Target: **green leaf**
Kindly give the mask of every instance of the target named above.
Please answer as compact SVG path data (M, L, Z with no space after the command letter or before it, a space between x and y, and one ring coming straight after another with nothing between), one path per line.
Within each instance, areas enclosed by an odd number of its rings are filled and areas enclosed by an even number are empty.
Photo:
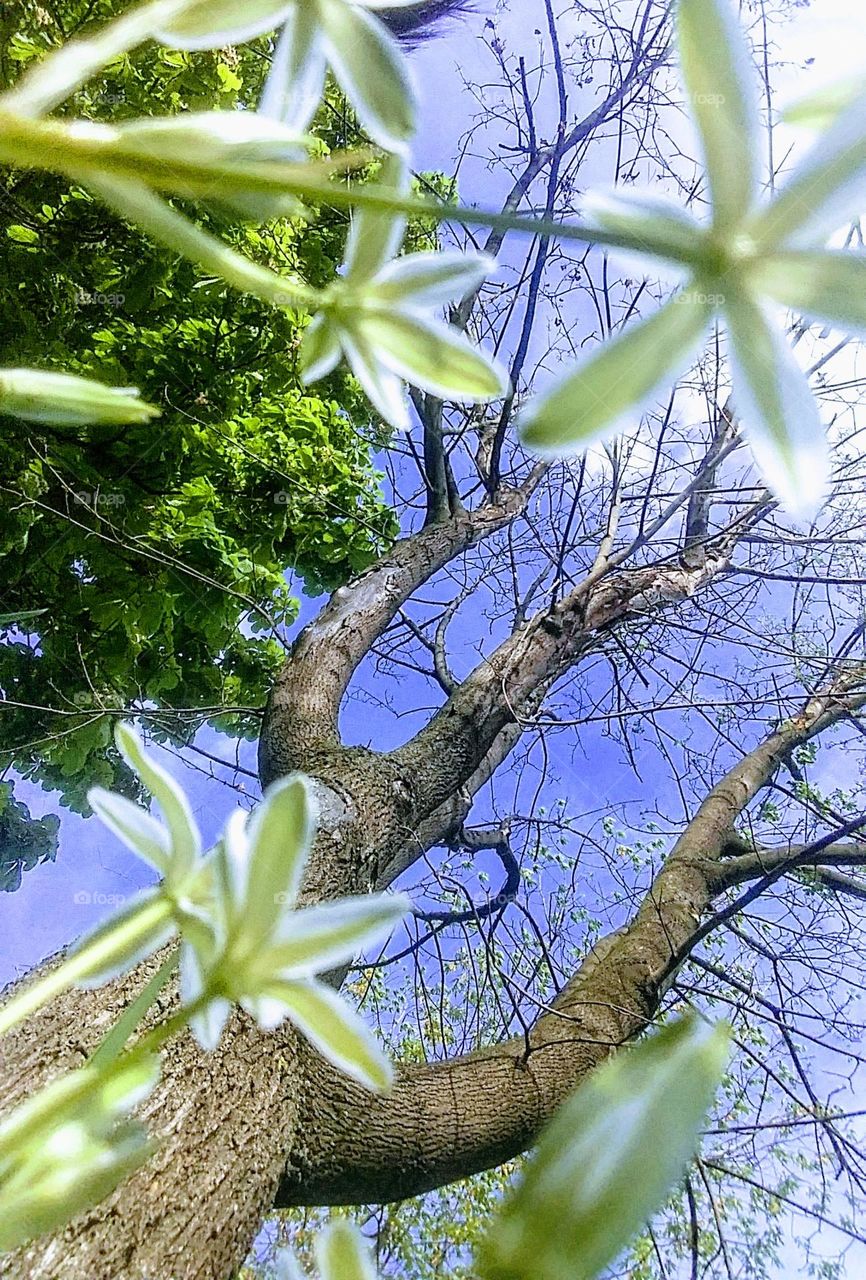
M217 49L236 44L241 44L274 30L283 21L293 6L285 0L192 0L181 13L154 34L154 39L171 48L195 50Z
M614 434L627 418L635 419L660 386L672 383L685 367L696 350L711 318L715 297L696 282L667 302L661 309L604 342L595 353L539 397L534 399L517 421L524 444L538 452L555 455L580 451Z
M289 127L300 132L307 128L321 100L327 68L324 45L321 35L318 9L314 3L293 4L287 16L274 52L270 70L259 103L259 113L281 121Z
M730 0L678 0L677 31L680 64L686 88L689 109L698 129L712 197L714 226L727 231L748 215L757 194L756 158L760 153L760 123L756 97L755 75L747 42Z
M739 428L749 444L764 481L792 515L808 518L814 515L826 495L829 479L829 448L815 398L778 324L765 315L760 304L751 294L728 283L726 307L732 371L732 392Z
M373 1034L357 1013L332 989L319 982L297 980L289 982L274 982L267 984L257 998L240 1001L254 1016L262 1012L271 1026L276 1024L276 1012L281 1010L290 1020L333 1065L374 1092L384 1093L390 1089L393 1076L392 1067Z
M323 1280L376 1280L376 1271L368 1249L358 1229L344 1218L334 1217L317 1237L315 1247L316 1261Z
M192 867L200 851L200 838L188 801L182 789L171 775L146 755L139 737L128 725L119 722L114 733L118 748L128 764L140 778L150 793L159 803L171 837L171 864L167 874L175 881L182 879Z
M7 226L6 231L7 237L16 243L27 244L35 244L39 243L39 233L34 229L18 224Z
M342 354L339 331L326 313L318 313L303 332L299 355L302 374L305 383L312 383L332 372L339 362Z
M272 783L249 821L248 834L250 851L242 929L245 937L265 935L296 898L314 831L314 803L310 785L302 775L294 775Z
M365 947L389 934L410 909L410 901L403 894L378 894L354 897L289 914L281 925L276 942L253 962L260 971L266 966L267 976L288 979L320 973L352 959Z
M589 193L584 202L584 212L588 222L601 230L612 231L629 238L632 251L685 264L699 264L707 230L684 209L659 196L630 190L626 194L618 190Z
M170 844L166 830L152 816L124 797L101 788L92 788L87 795L88 802L97 815L127 846L159 871L161 875L165 875L170 864Z
M841 251L802 252L790 251L760 258L749 270L749 282L755 292L764 293L792 309L846 331L866 335L866 255Z
M415 129L415 95L405 59L382 23L358 5L341 0L318 0L323 27L327 37L329 59L337 79L372 139L388 151L403 153Z
M774 200L751 221L748 231L759 248L821 248L828 235L861 213L866 196L866 94L861 94L816 141L778 192Z
M404 214L387 210L363 209L352 213L345 255L345 279L347 283L356 284L365 283L389 263L399 249L405 235L406 219ZM409 170L399 157L391 156L385 160L377 185L397 196L405 195L408 188Z
M466 294L476 289L497 267L496 260L487 254L464 254L454 249L436 253L414 253L394 260L379 271L368 292L378 302L393 304L409 304L415 307L435 307L458 301Z
M75 979L80 986L95 987L131 969L143 959L157 950L174 935L175 927L169 904L161 894L149 889L142 891L80 938L68 955L75 968Z
M364 309L357 317L356 326L384 364L409 382L444 398L470 402L490 400L507 392L509 385L508 375L500 365L477 348L457 329L408 308L387 310L377 308Z
M478 1271L483 1280L590 1280L615 1259L655 1211L684 1172L697 1147L702 1124L722 1076L727 1053L728 1030L685 1018L609 1060L562 1106L543 1135L521 1181L493 1223L479 1250Z
M793 102L781 112L781 119L787 124L817 129L825 129L831 126L839 117L864 91L864 76L860 75L848 77L823 87L817 91Z
M44 608L42 609L16 611L11 613L0 614L0 627L5 627L17 625L23 622L26 622L46 614L48 610Z

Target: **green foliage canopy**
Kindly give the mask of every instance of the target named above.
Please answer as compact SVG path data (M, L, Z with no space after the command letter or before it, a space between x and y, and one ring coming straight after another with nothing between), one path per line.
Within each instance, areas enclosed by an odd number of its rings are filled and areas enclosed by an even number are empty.
M0 419L2 610L45 609L30 633L20 624L0 627L0 686L7 701L2 718L3 763L61 794L63 803L86 813L85 789L94 783L130 790L133 786L112 746L110 713L131 707L154 712L156 731L182 741L206 718L226 732L255 736L256 715L281 660L280 630L298 611L283 575L292 568L312 594L332 588L366 566L396 534L395 520L383 497L370 452L385 439L352 377L339 371L311 393L300 386L297 352L306 317L237 293L149 242L84 192L42 173L16 171L3 175L0 229L3 363L12 366L41 366L139 388L163 413L153 424L58 429ZM102 120L253 105L268 66L262 41L236 49L189 54L152 45L117 59L66 106L77 114ZM215 201L205 215L211 228L256 261L325 285L342 257L347 215L328 213L311 222L286 217L258 228L241 224ZM106 22L121 6L114 0L63 0L49 12L37 6L0 17L0 81L11 85L29 63L89 24ZM342 103L332 95L320 133L323 155L354 127ZM20 862L13 841L0 851L0 863Z

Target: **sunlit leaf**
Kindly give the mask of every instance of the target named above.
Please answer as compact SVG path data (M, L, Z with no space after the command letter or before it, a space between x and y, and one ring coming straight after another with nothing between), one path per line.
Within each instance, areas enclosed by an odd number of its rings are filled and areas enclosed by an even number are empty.
M196 50L220 48L246 42L276 29L289 13L294 4L285 0L192 0L182 12L153 35L159 42L172 48Z
M335 1217L317 1237L315 1247L316 1260L322 1280L376 1280L376 1269L373 1264L369 1249L357 1228L346 1219Z
M484 1280L590 1280L613 1261L666 1198L694 1154L705 1117L721 1078L727 1054L728 1033L724 1027L711 1028L697 1020L682 1020L610 1059L561 1107L540 1140L536 1154L482 1242L476 1270Z
M505 393L509 386L507 373L500 365L476 347L457 329L428 318L425 314L407 309L389 311L376 308L364 312L358 321L364 335L384 363L409 382L442 397L464 401L485 401Z
M416 253L395 259L377 273L369 292L379 302L396 304L408 302L414 307L435 307L458 301L466 294L476 289L497 267L496 259L484 254L464 254L454 249L436 253Z
M372 1032L356 1012L331 988L314 981L271 982L261 991L263 997L283 1005L289 1019L333 1065L374 1092L386 1092L390 1087L394 1071Z
M766 294L794 310L848 332L866 336L866 255L837 251L807 252L790 251L764 256L750 269L749 278L753 290Z
M815 398L778 324L772 323L757 300L744 290L729 289L726 310L730 343L734 405L740 429L749 444L765 482L791 514L807 518L813 516L826 495L829 482L829 448Z
M653 315L629 327L607 342L547 391L531 401L518 418L523 443L539 453L556 455L584 450L590 445L611 437L627 418L635 419L660 387L671 384L689 363L705 332L713 311L713 296L696 285L678 294Z
M757 192L756 158L760 153L760 124L756 96L755 73L746 39L730 0L679 0L677 11L677 32L680 64L686 89L689 109L698 129L712 199L714 224L720 228L731 228L749 212Z
M93 788L87 794L88 802L101 821L113 831L125 844L159 871L161 875L165 875L170 862L170 844L166 829L148 813L121 795L99 788Z
M173 878L180 879L190 870L200 850L200 838L189 803L182 789L172 776L146 754L140 739L133 729L126 724L118 723L115 733L118 748L128 763L160 806L171 837L171 873Z
M310 908L288 915L278 931L275 942L259 959L260 964L266 963L273 975L288 978L323 972L339 964L352 959L365 947L387 936L398 922L404 918L410 908L410 901L403 894L379 894L354 897Z
M318 0L322 23L328 38L329 59L337 79L372 139L389 151L403 152L415 128L415 94L405 59L382 23L358 5L339 0Z

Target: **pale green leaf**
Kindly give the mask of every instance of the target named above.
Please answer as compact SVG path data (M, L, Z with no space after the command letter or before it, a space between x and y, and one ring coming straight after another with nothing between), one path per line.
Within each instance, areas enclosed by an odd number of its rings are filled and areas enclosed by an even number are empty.
M300 364L303 382L312 383L330 373L339 363L342 353L339 331L325 312L315 315L304 330L299 353Z
M268 787L248 825L249 861L243 917L240 923L245 939L266 935L296 897L314 832L314 801L309 782L301 774L279 779Z
M536 1154L482 1243L476 1269L484 1280L590 1280L611 1263L662 1204L695 1153L702 1125L722 1076L727 1053L728 1034L724 1027L711 1028L696 1020L683 1020L610 1059L561 1107L540 1140Z
M366 283L392 259L399 249L404 237L406 224L406 214L394 211L368 208L352 212L345 254L345 281L351 284ZM409 170L399 156L389 156L383 164L378 184L387 192L393 192L395 196L404 196L408 190Z
M639 191L629 187L627 193L617 190L605 192L590 192L584 200L583 211L586 221L600 230L615 232L627 240L627 248L635 253L672 260L682 264L700 264L707 230L684 209L653 193Z
M355 326L352 330L344 329L341 333L341 343L352 371L369 399L385 421L398 430L409 430L410 420L405 389L401 378L383 364L376 349L359 326Z
M135 1124L120 1125L110 1139L97 1142L88 1139L86 1125L80 1121L57 1132L54 1142L44 1147L3 1182L0 1192L0 1251L10 1250L34 1238L64 1226L72 1217L97 1204L149 1158L153 1149L142 1127Z
M386 937L407 913L412 905L403 894L377 894L349 898L291 913L280 924L274 944L253 960L255 970L268 976L289 979L324 972L337 965L351 960L364 948Z
M259 112L282 122L291 129L301 132L309 125L321 100L326 76L326 58L320 31L318 10L315 4L293 4L287 16L274 52L270 70L259 103Z
M206 1052L211 1052L216 1049L232 1008L231 1001L221 997L213 997L204 1008L191 1016L189 1022L190 1028L199 1046Z
M680 64L687 94L687 105L698 130L712 198L714 224L721 229L731 229L749 213L757 194L756 160L761 151L759 114L757 107L755 75L746 38L730 0L679 0L677 11L677 33Z
M222 835L213 856L213 865L216 873L214 884L219 904L219 913L224 934L234 928L245 916L251 849L247 830L248 814L242 810L235 810L225 823Z
M373 1264L369 1249L356 1226L343 1218L335 1217L317 1237L315 1245L316 1260L322 1280L376 1280L376 1269Z
M189 803L181 787L171 775L148 756L139 737L132 728L119 722L115 731L117 746L127 763L139 777L147 789L160 805L171 839L171 863L168 876L176 882L182 879L191 869L200 851L200 838Z
M144 1132L139 1126L121 1120L150 1093L159 1078L159 1059L150 1056L114 1064L106 1074L88 1066L61 1077L14 1110L0 1126L0 1250L10 1249L69 1220L77 1212L97 1202L150 1155Z
M406 60L382 23L359 6L342 0L319 0L321 19L327 39L329 60L337 79L373 140L391 152L404 152L415 127L415 95Z
M390 1088L393 1076L392 1067L373 1034L357 1013L331 988L313 981L272 982L262 991L262 996L281 1003L289 1019L333 1065L372 1091L385 1092Z
M125 152L156 158L170 164L173 159L188 160L192 154L203 165L222 165L277 161L297 161L305 158L303 140L296 131L280 121L253 111L208 111L204 112L188 112L175 116L131 121L120 129L120 139Z
M460 330L408 308L388 310L368 307L356 317L356 326L383 363L406 380L445 399L474 402L486 401L506 393L509 386L508 375L501 365L472 344Z
M578 452L603 439L611 438L626 419L637 419L658 388L672 383L688 364L706 330L713 311L713 296L694 283L648 318L638 322L602 344L597 351L533 401L521 412L518 423L523 442L537 452L554 455Z
M758 247L821 248L828 236L852 219L858 217L866 207L866 94L861 94L816 141L779 190L774 200L752 220L749 231Z
M175 927L168 901L157 891L146 889L136 895L78 940L70 952L76 963L76 980L81 986L94 987L130 970L143 959L157 950L174 935Z
M787 124L816 129L825 129L831 126L848 107L858 98L862 96L866 87L866 78L861 74L831 83L812 93L793 102L781 111L781 119Z
M96 423L113 424L144 423L159 415L159 410L141 399L136 388L110 386L73 375L26 368L0 368L0 412L25 420L59 426L81 426Z
M290 1249L281 1249L274 1259L275 1280L308 1280Z
M742 434L748 442L763 479L791 515L808 518L814 515L825 497L829 482L829 448L815 398L778 324L765 315L760 303L743 289L728 288L726 308L730 345L733 402Z
M841 251L789 251L763 257L750 268L749 282L755 292L764 293L794 310L848 332L866 336L866 255Z
M170 863L170 844L167 832L151 815L121 795L96 787L87 792L88 803L103 823L107 826L130 848L164 876Z
M292 9L294 3L284 0L191 0L184 10L154 34L154 39L171 48L198 50L223 48L230 45L244 43L276 29Z
M414 253L394 260L378 272L367 293L378 302L392 304L408 304L414 307L435 307L458 301L466 294L476 289L498 267L495 259L485 254L464 254L454 249L436 253Z

